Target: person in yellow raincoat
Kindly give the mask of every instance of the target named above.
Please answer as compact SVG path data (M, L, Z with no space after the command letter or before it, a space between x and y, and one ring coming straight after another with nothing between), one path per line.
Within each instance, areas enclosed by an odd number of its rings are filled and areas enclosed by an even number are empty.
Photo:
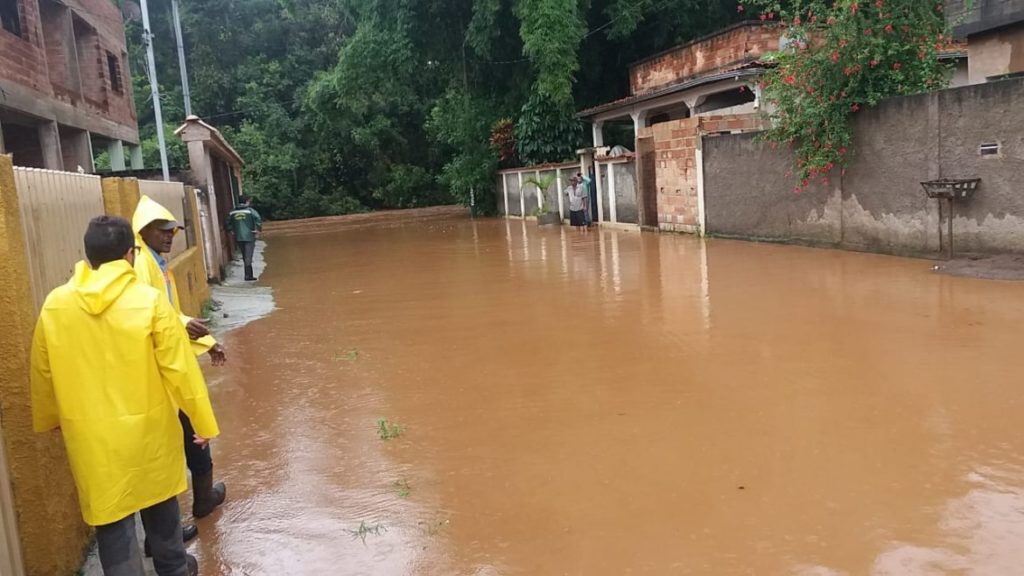
M176 496L187 488L178 409L187 413L197 433L193 440L199 446L220 433L196 357L191 351L187 333L164 294L138 281L132 267L137 248L130 225L124 219L102 216L91 220L84 239L87 262L79 262L70 281L50 292L41 310L33 338L31 360L31 387L33 426L37 432L61 430L85 522L96 527L101 563L107 576L142 576L143 566L135 533L135 512L140 512L159 576L185 576L199 573L195 559L186 554L180 535L180 515Z
M164 256L171 251L174 237L181 228L170 211L144 194L140 199L133 216L132 225L138 245L142 248L134 266L138 280L163 292L185 326L192 343L192 350L198 356L208 352L215 366L223 364L226 358L223 348L214 340L204 322L181 313L179 298L174 278L168 269L168 263ZM214 482L212 457L209 447L199 447L190 441L193 429L186 414L180 413L180 419L183 430L185 458L193 479L193 517L200 518L207 516L226 499L226 488L222 482ZM198 531L194 525L186 525L183 530L183 540L187 541L197 535Z

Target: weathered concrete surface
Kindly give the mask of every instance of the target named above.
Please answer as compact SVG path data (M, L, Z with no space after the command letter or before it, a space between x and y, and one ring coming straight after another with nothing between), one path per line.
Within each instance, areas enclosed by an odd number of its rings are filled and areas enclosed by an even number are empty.
M614 170L616 190L615 195L617 222L639 224L639 215L637 203L635 165L632 161L627 163L619 163L611 165Z
M30 342L34 328L36 311L33 302L23 234L10 156L0 155L0 323L0 418L6 450L22 554L27 576L46 576L71 573L79 563L90 532L82 520L75 489L60 433L35 434L32 428L29 380ZM0 471L0 480L7 476Z
M743 135L726 135L703 140L705 197L709 234L833 245L852 249L901 254L935 254L940 248L938 202L925 196L919 182L940 178L979 177L983 180L975 197L955 209L954 238L958 253L1024 252L1024 195L1020 191L1020 174L1024 173L1024 139L1020 136L1024 122L1024 78L961 88L888 101L856 116L854 154L844 174L833 174L828 191L815 187L794 195L791 153ZM998 143L999 154L988 156L978 154L981 144Z

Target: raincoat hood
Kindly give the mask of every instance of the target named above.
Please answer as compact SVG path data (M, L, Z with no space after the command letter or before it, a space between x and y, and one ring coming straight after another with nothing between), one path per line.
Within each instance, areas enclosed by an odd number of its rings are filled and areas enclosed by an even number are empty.
M149 224L156 220L176 221L176 217L169 210L146 195L142 195L137 206L132 219L132 228L136 235Z
M79 307L94 316L102 313L123 293L127 286L136 280L136 275L131 265L125 259L100 265L99 269L93 270L86 261L77 262L74 274L69 283L75 294Z

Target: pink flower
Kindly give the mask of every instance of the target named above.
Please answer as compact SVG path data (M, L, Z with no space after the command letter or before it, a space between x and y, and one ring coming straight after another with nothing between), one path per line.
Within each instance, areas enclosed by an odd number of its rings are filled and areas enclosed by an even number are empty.
M737 12L743 12L745 8L744 7L743 5L737 5Z
M855 2L851 4L851 13L856 14L859 8L858 4Z
M892 33L894 30L892 25L890 24L889 24L885 26L885 31L888 33Z
M760 16L760 20L763 21L765 21L767 18L766 14L761 14Z
M793 21L794 26L795 25L799 25L801 24L801 20L800 17L795 17Z
M857 104L855 103L851 106L851 110L854 112L858 112L860 108L861 107Z
M898 62L897 62L892 65L894 70L900 70L902 65Z
M871 68L872 67L878 66L879 62L877 59L874 59L870 61Z
M831 56L831 61L834 63L838 62L840 58L840 55L838 51L834 51Z
M872 35L873 32L871 28L868 28L864 30L864 35L867 36Z
M839 47L841 48L845 48L847 45L847 41L844 39L839 41Z

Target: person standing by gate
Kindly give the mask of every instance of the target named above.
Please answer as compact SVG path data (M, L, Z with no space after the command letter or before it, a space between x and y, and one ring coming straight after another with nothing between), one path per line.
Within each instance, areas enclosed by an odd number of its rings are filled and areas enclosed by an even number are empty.
M203 378L181 321L162 292L138 280L132 266L140 249L127 220L102 215L90 221L84 239L86 261L79 262L70 281L52 291L42 307L32 340L30 387L33 427L36 432L58 430L62 433L84 521L95 528L101 564L106 576L142 576L144 569L136 537L134 514L140 513L158 576L195 576L199 569L195 558L187 554L183 545L177 495L187 489L178 410L185 412L196 427L191 442L200 446L220 433Z
M258 279L254 276L252 263L256 239L257 239L262 229L262 219L258 212L251 207L251 199L243 196L239 198L239 207L228 214L225 224L226 228L235 240L242 254L246 281L255 281Z
M570 178L569 185L564 192L568 198L569 202L570 216L570 224L578 230L585 230L587 225L587 220L585 206L585 192L578 175Z

